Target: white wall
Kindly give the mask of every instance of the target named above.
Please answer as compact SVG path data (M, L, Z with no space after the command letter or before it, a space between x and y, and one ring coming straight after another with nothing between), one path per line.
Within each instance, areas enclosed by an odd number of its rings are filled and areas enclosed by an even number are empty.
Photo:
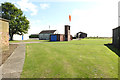
M16 33L13 37L13 40L22 40L22 35L17 35ZM28 40L29 38L29 34L24 34L24 36L23 40Z

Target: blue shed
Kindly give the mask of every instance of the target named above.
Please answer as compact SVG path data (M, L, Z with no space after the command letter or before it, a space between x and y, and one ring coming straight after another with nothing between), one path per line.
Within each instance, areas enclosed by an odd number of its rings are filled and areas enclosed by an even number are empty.
M51 38L50 40L53 41L57 41L57 35L51 35L50 39Z

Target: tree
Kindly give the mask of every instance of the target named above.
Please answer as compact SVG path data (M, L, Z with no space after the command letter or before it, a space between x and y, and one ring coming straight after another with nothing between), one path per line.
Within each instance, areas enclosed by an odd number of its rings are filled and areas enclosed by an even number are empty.
M21 9L18 9L17 6L16 8L14 4L7 2L3 3L2 2L1 8L2 6L2 12L1 10L2 16L2 18L10 20L9 25L9 30L10 40L13 40L13 35L15 34L22 35L27 33L29 28L29 22L25 16L24 14L23 16L23 13Z

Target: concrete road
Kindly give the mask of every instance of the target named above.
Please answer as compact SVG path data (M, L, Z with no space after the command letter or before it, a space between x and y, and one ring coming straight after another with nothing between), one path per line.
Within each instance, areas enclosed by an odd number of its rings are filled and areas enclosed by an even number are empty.
M25 57L25 44L19 44L19 45L11 55L5 62L1 67L0 65L0 70L2 67L2 78L20 78L20 75L22 71L24 63Z

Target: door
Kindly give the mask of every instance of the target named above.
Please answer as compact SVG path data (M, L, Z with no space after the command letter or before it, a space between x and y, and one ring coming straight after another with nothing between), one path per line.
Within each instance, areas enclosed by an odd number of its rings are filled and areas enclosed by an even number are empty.
M51 41L57 41L57 35L51 35Z

